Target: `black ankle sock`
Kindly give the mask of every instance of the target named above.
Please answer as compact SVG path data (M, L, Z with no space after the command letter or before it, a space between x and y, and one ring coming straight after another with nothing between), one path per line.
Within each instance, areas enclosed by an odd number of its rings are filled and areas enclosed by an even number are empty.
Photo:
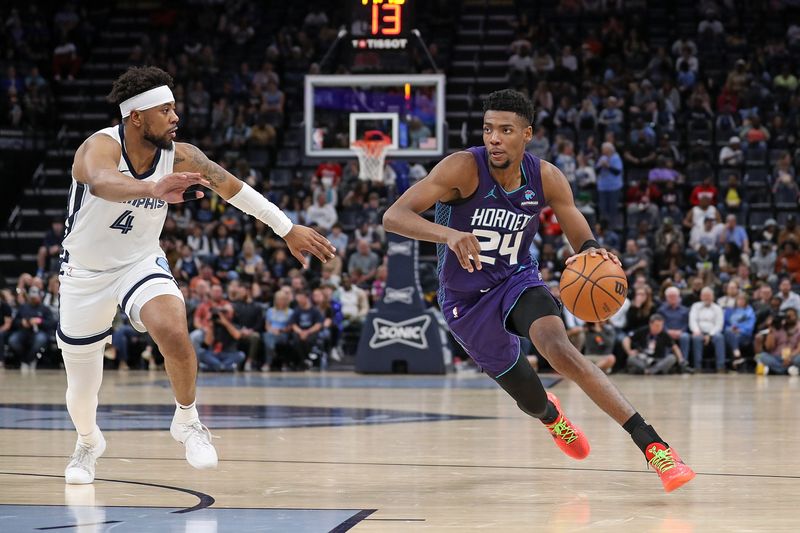
M540 419L544 424L548 425L554 423L557 419L559 415L558 411L555 406L552 402L548 400L546 410L544 416Z
M647 446L655 441L661 443L666 447L670 447L657 433L650 425L646 424L642 416L637 412L626 422L622 426L631 436L634 442L644 453Z

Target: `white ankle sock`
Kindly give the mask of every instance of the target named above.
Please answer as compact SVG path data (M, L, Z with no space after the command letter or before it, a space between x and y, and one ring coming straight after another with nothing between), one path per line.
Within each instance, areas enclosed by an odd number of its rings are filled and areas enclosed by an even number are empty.
M196 406L196 401L187 406L183 405L176 401L176 409L174 419L176 422L186 424L199 420L199 415Z
M91 433L84 435L79 434L78 441L79 443L88 445L93 447L99 444L101 435L99 427L95 426L95 429Z

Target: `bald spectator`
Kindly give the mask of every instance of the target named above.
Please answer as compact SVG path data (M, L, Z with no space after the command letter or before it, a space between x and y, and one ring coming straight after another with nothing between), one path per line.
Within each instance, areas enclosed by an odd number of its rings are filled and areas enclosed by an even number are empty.
M682 353L684 357L688 357L690 345L689 322L689 308L682 304L680 290L675 286L666 288L664 295L666 301L657 309L657 313L664 317L666 334L674 341L678 342Z
M725 344L723 335L724 319L723 309L713 301L714 297L713 288L705 287L701 290L700 301L692 305L689 315L689 326L692 338L692 358L695 369L700 370L702 366L702 361L705 347L711 344L714 348L716 368L718 372L725 372Z

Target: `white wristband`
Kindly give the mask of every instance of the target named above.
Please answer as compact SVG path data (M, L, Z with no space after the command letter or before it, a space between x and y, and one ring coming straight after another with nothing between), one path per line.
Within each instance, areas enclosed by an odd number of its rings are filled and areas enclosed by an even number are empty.
M274 204L268 200L249 185L243 182L241 190L227 201L242 211L260 220L272 228L278 236L283 237L292 229L293 225L289 218Z

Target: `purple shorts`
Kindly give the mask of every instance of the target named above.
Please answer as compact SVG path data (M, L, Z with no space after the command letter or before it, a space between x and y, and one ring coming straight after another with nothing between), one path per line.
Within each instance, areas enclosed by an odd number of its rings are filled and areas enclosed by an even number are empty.
M546 285L539 278L538 269L532 268L515 274L485 293L477 292L462 293L449 290L445 291L442 306L444 317L453 335L473 360L491 376L498 376L513 366L519 357L520 349L519 337L506 328L506 319L519 298L527 289Z

